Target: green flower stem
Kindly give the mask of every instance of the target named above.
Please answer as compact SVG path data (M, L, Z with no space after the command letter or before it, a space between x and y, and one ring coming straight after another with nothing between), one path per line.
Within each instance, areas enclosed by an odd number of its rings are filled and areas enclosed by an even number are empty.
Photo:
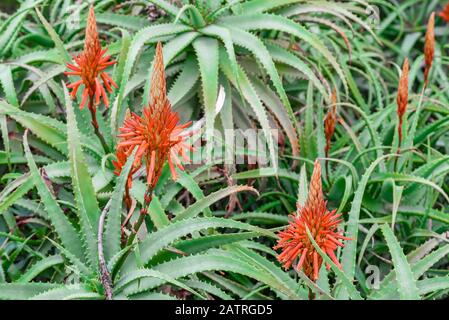
M92 118L91 122L94 128L95 133L99 139L105 152L107 155L110 151L108 144L107 144L105 139L101 132L99 131L99 127L96 116L96 109L94 105L94 98L93 96L89 96L89 104L88 108L91 114L91 118Z
M127 242L126 246L130 246L133 242L141 226L144 221L145 217L148 213L148 209L150 204L152 200L152 197L153 189L149 187L146 192L144 196L144 203L142 208L140 212L140 215L138 219L133 228L133 232L130 235Z

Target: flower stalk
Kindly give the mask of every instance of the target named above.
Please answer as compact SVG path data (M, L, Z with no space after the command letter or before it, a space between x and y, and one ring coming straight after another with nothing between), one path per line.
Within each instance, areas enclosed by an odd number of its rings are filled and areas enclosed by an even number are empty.
M145 219L145 217L148 213L148 209L150 205L152 200L153 190L152 188L148 188L145 193L144 198L144 203L140 211L139 217L132 229L132 231L127 241L126 246L130 246L133 242L141 226Z
M94 105L93 97L89 97L89 102L88 106L91 116L91 123L94 129L95 134L96 134L99 139L102 146L105 152L105 153L109 153L109 147L102 133L100 132L99 127L97 120L96 113L96 109Z
M168 162L173 180L177 178L175 166L180 170L184 170L179 156L186 162L190 160L185 150L193 151L193 147L185 141L193 132L184 130L192 123L179 124L179 115L172 110L170 102L167 97L162 45L158 43L156 49L156 54L154 59L149 104L144 108L142 117L128 111L118 136L120 140L117 147L117 161L113 162L115 169L115 174L119 175L133 149L136 149L133 166L129 176L125 192L125 201L129 209L131 201L129 190L132 184L132 176L145 162L145 169L147 176L147 188L140 214L127 241L127 246L132 244L147 214L152 199L153 191L160 177L164 163Z

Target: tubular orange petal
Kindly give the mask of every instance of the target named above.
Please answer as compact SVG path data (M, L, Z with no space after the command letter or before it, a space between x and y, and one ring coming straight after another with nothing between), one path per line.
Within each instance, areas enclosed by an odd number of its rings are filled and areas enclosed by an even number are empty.
M299 261L297 265L297 270L301 270L302 267L304 262L307 255L308 249L304 249L302 253Z
M83 92L82 99L80 106L80 109L84 109L83 108L86 102L88 95L88 90L85 88Z

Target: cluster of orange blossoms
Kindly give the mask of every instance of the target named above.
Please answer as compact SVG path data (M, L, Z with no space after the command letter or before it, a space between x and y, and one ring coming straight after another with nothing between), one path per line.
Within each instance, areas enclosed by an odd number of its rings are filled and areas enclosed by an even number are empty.
M290 215L290 221L288 226L278 234L279 238L278 242L274 249L283 249L278 257L278 261L283 264L285 269L289 269L299 257L296 267L298 271L302 269L306 276L315 282L318 278L319 272L323 259L313 245L306 231L308 229L316 243L321 249L337 266L342 268L335 254L336 248L344 246L341 240L351 240L343 236L343 232L337 229L342 220L340 219L341 214L337 214L336 210L328 211L326 207L326 202L323 197L321 177L321 167L319 161L316 159L309 189L308 198L303 208L298 206L297 212ZM326 264L328 269L331 267Z
M398 87L397 100L397 113L399 120L398 130L399 142L398 152L399 152L402 140L402 135L403 117L406 112L409 94L408 93L408 86L409 64L408 58L406 58L403 65ZM435 13L432 13L428 21L426 33L425 37L424 56L425 65L424 74L424 89L428 86L429 78L430 71L433 63L434 58L435 44ZM449 9L449 3L448 5L448 11Z
M449 2L448 2L443 9L443 10L440 11L438 15L445 21L448 23L449 23Z
M140 168L143 158L146 164L147 182L148 188L152 190L156 185L161 174L164 163L168 161L173 179L177 179L177 174L175 168L175 164L179 169L184 170L180 158L181 156L185 161L189 161L186 150L193 150L193 147L186 142L187 138L192 134L185 130L191 123L179 124L180 119L178 113L173 111L170 103L167 97L165 75L162 50L162 45L157 43L155 59L153 65L153 70L150 93L150 101L148 106L144 108L142 117L134 113L128 113L123 125L118 136L122 140L118 143L117 152L117 156L118 160L113 163L115 167L115 173L120 174L121 170L132 150L137 149L132 171L128 179L128 188L130 188L132 181L131 174Z
M178 155L186 161L190 160L185 151L194 149L185 141L191 134L184 130L191 122L181 125L177 124L180 119L178 113L172 111L166 92L166 84L162 50L162 45L158 42L156 50L150 93L150 101L148 106L144 108L142 117L134 113L127 112L123 125L118 136L120 140L117 147L117 160L112 162L115 168L115 174L119 175L128 158L134 149L137 148L133 165L127 180L125 195L125 200L129 208L131 202L129 191L132 186L132 177L142 165L142 159L145 159L148 190L152 190L160 177L164 162L168 161L173 178L176 179L175 165L182 170L183 167ZM104 70L115 63L109 55L105 56L107 49L101 49L93 5L89 11L86 28L84 48L83 52L73 58L75 62L66 64L70 71L65 72L66 75L79 76L79 80L67 86L72 89L70 97L75 98L80 87L84 86L80 106L81 110L89 97L88 107L92 115L92 123L100 139L105 141L98 129L98 124L96 120L96 108L102 99L107 108L109 103L106 91L112 92L112 87L118 87L111 77Z
M65 72L66 75L79 76L81 79L67 86L72 89L70 97L75 98L79 88L82 84L84 87L80 107L82 109L86 103L89 97L89 103L88 107L94 111L97 105L99 105L102 98L106 107L110 104L105 90L112 93L112 86L117 88L117 85L105 70L108 67L116 63L116 61L111 61L111 56L105 56L108 48L102 49L101 47L97 30L97 26L93 6L91 6L89 12L86 28L84 48L83 52L78 55L73 57L75 64L69 63L66 65L71 71Z

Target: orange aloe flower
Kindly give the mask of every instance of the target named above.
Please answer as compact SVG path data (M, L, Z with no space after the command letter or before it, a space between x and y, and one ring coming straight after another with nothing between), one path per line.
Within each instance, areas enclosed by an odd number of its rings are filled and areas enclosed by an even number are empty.
M434 27L435 21L435 13L433 12L430 17L428 22L425 40L424 55L425 53L425 72L424 70L425 86L429 85L428 84L428 78L433 61L434 57L435 41Z
M399 146L401 145L402 139L402 131L403 117L406 111L408 99L408 85L409 63L407 57L404 62L400 79L398 88L397 101L397 112L399 119L398 133L399 135Z
M177 174L175 170L175 165L183 171L183 167L179 157L186 161L190 161L185 150L193 150L192 146L188 144L186 140L191 134L184 130L192 123L178 124L180 119L177 112L172 111L171 106L166 94L166 87L164 66L163 61L162 46L159 42L157 45L152 77L150 92L150 101L148 106L144 108L142 117L134 113L125 120L118 136L121 140L118 145L118 149L131 150L137 146L135 161L136 166L140 165L143 158L146 164L147 182L148 189L153 189L157 183L161 173L165 161L168 161L173 179L177 179Z
M126 163L127 159L129 155L126 148L120 147L119 148L118 146L116 155L117 159L112 161L114 168L115 168L114 173L118 176L120 175L123 168ZM137 171L138 167L133 166L127 178L127 182L125 186L125 194L124 198L127 208L131 208L131 203L130 190L132 187L132 175Z
M449 1L445 6L438 14L445 22L449 23Z
M303 207L298 206L297 212L290 215L290 221L288 226L282 231L278 233L279 239L277 244L274 249L282 249L281 253L278 257L278 261L283 264L285 269L289 269L299 257L296 267L298 271L302 269L306 276L315 282L318 278L319 272L323 259L313 245L308 236L306 229L307 227L315 241L324 253L340 268L342 268L335 254L336 248L344 246L341 240L351 240L343 236L343 232L338 230L338 226L344 220L340 219L341 214L336 214L336 210L328 211L326 207L326 202L323 197L321 177L321 167L319 161L316 159L309 189L308 199ZM327 269L331 267L326 264Z
M332 105L325 117L324 121L324 125L326 141L325 151L326 157L329 157L329 153L331 146L331 139L335 131L335 127L337 118L337 98L335 88L332 93L331 99Z
M111 61L111 56L105 55L108 48L102 49L101 47L97 30L97 26L93 7L91 4L85 32L84 51L77 56L73 56L75 64L67 63L67 67L71 70L64 73L67 75L79 76L81 79L67 86L72 89L71 96L74 99L81 85L84 86L80 108L82 109L86 103L88 97L89 99L89 109L95 109L95 106L100 104L101 97L106 107L110 104L109 103L105 88L108 92L112 92L112 86L116 88L118 87L111 77L104 71L107 67L116 63L116 61Z

